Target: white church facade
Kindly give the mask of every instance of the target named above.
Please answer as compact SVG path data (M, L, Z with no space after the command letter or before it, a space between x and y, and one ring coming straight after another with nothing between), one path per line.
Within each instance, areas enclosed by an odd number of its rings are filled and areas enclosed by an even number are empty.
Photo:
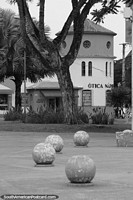
M81 44L77 58L74 63L70 67L70 72L73 84L76 89L78 98L77 102L79 107L84 107L84 109L90 107L95 107L99 106L101 107L108 106L108 100L107 96L114 82L114 50L113 52L114 46L114 36L117 34L89 20L86 20L84 26L84 32ZM50 79L44 79L43 83L35 84L26 89L32 98L29 99L30 106L34 107L34 111L35 110L42 105L44 105L44 98L45 100L45 104L49 105L49 100L54 103L56 108L57 101L57 97L60 99L61 95L59 91L59 86L54 89L55 81L58 81L56 77ZM65 40L62 44L60 52L62 56L67 53L71 44L73 36L73 27L71 27ZM51 84L53 80L53 87ZM56 93L58 89L58 94ZM34 101L34 106L33 104Z

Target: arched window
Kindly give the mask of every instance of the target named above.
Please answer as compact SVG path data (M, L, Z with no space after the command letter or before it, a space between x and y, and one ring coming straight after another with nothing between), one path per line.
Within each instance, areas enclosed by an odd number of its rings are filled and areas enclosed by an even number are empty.
M110 78L112 74L112 66L111 65L112 63L110 61Z
M108 62L106 62L105 69L105 75L108 76Z
M85 67L86 69L85 63L86 62L82 61L81 66L81 75L84 76L85 76L85 70L86 72Z
M91 60L88 64L88 76L92 76L92 63Z

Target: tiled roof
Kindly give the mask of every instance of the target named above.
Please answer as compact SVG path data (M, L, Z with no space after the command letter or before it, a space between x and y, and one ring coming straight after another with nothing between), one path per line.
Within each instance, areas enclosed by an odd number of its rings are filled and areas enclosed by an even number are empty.
M115 37L116 33L108 29L103 27L103 26L100 25L95 23L92 21L88 19L86 19L84 25L84 34L93 34L91 33L96 34L110 35L114 35ZM73 34L73 26L71 26L68 32L68 34ZM59 34L58 32L57 35Z
M27 86L27 90L31 90L38 89L36 90L41 89L59 89L60 88L58 82L46 81L42 81L37 83L36 83L28 87ZM74 87L75 89L78 88L76 89L81 88L83 87L81 87Z

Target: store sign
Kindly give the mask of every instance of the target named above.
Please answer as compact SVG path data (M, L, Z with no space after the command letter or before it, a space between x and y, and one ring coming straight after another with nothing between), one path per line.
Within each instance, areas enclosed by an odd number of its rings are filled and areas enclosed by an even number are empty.
M113 87L113 84L95 84L89 83L88 86L88 88L108 88L109 89Z

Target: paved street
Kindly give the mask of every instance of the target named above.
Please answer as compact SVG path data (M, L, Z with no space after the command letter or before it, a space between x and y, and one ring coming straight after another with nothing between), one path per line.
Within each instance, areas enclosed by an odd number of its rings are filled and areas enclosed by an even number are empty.
M0 195L7 194L54 194L58 195L60 200L129 200L133 200L133 148L131 147L123 148L125 147L116 147L115 134L111 133L90 133L90 142L87 148L80 147L75 147L73 141L73 133L67 133L60 134L64 141L64 147L61 153L56 154L56 158L53 166L39 167L35 167L32 157L32 151L34 147L37 143L44 142L45 137L51 133L13 132L0 132ZM65 172L65 165L69 157L73 155L78 155L81 154L89 155L93 159L95 163L97 168L95 177L91 184L71 184L66 177Z

